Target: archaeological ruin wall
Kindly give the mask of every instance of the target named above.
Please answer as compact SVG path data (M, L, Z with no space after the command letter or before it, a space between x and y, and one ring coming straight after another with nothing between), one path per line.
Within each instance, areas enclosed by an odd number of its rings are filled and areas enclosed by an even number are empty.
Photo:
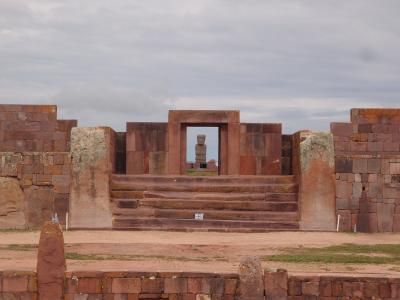
M336 207L341 219L340 230L344 231L383 232L400 231L400 109L351 109L351 123L331 123L331 130L334 136L335 146L336 199Z
M69 156L71 128L77 126L77 120L57 120L57 107L53 105L0 105L0 227L7 228L39 228L45 220L49 220L56 212L63 223L69 205L70 171L70 160Z

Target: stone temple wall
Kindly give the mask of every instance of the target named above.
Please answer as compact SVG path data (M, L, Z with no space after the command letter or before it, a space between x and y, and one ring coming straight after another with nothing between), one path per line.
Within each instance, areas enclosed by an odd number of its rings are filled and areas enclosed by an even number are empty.
M400 231L400 109L351 109L351 123L331 123L331 131L334 135L335 155L336 187L336 201L337 213L341 216L340 231L350 231L355 230L365 232L383 232Z
M69 203L70 165L69 149L70 145L70 129L78 124L76 120L57 120L57 107L53 105L0 105L0 228L38 228L56 212L63 224Z

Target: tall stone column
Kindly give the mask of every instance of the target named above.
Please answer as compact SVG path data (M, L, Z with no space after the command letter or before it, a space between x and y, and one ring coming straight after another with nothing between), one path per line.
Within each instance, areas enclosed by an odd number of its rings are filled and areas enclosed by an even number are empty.
M95 127L91 128L73 128L71 134L71 145L72 167L70 195L70 228L112 228L112 215L110 205L110 176L114 170L115 160L115 133L111 128L105 127Z
M197 135L197 143L195 146L195 152L196 158L195 156L196 165L199 166L200 166L207 163L206 153L207 151L207 147L205 143L206 135L202 134L198 134L200 135Z
M295 139L297 151L295 155L297 162L294 162L295 167L294 174L298 176L299 188L300 227L301 230L315 230L326 231L335 230L336 226L335 182L334 157L334 150L332 133L324 132L301 131L295 135Z

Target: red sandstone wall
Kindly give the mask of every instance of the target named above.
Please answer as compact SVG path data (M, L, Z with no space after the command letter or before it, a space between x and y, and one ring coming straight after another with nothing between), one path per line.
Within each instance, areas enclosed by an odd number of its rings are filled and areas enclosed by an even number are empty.
M65 215L68 210L69 197L70 165L69 151L70 147L70 134L72 127L77 126L77 120L57 120L57 107L53 105L0 105L0 176L17 178L25 195L25 217L29 228L36 228L41 226L44 220L50 220L52 213L57 213L63 224Z
M400 231L400 109L352 109L351 114L351 123L331 123L331 131L334 135L335 151L336 189L336 199L337 213L341 215L341 225L340 230L345 231L353 230L356 225L358 231L369 232L383 232Z
M266 124L244 123L240 123L240 175L280 175L281 173L282 131L281 124Z
M71 128L77 126L77 120L57 120L57 107L53 105L0 105L0 152L11 152L15 151L22 152L65 152L69 151L70 132Z
M126 174L166 174L167 169L168 136L167 138L168 124L166 123L145 123L127 122L126 145Z
M83 271L81 272L67 272L64 291L66 300L81 299L166 299L172 300L179 299L195 300L200 299L214 299L233 300L237 294L238 274L181 273L120 272L109 272ZM304 299L327 300L356 299L385 299L389 300L400 299L400 278L345 276L310 276L290 275L287 279L283 278L286 286L281 286L279 282L275 282L279 286L268 290L272 293L279 291L280 297L266 299L286 299L286 296L282 296L282 292L287 295L287 300L300 300ZM37 300L37 278L35 272L22 272L6 271L0 273L0 298L9 299L16 299Z

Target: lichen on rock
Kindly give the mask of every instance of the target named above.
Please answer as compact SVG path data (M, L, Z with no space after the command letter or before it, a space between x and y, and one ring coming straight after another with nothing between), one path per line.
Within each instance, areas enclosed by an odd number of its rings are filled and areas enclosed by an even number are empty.
M309 165L312 160L320 160L324 161L328 163L330 167L334 167L334 150L333 137L331 133L327 132L307 132L304 140L300 144L300 158L301 168L304 172L304 170L308 169Z

